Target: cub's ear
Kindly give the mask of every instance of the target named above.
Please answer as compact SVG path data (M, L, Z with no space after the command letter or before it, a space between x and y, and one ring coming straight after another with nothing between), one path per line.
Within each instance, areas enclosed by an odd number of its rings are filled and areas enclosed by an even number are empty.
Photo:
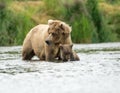
M71 49L73 46L73 44L71 44L70 47Z
M63 45L61 43L59 46L60 49L63 49Z
M48 25L51 25L54 21L55 20L49 19L48 21Z

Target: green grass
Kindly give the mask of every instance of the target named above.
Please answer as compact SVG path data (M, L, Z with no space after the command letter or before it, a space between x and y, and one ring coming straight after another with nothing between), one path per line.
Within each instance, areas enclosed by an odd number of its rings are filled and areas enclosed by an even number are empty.
M27 33L35 24L33 24L33 20L32 22L30 15L29 17L28 14L23 13L25 12L20 13L22 12L18 13L14 12L7 7L7 5L2 9L0 11L0 25L1 23L0 27L1 31L0 32L1 36L0 37L0 45L4 46L5 45L21 45L25 37L25 36Z
M60 0L44 0L40 1L34 0L33 1L25 0L21 1L21 0L16 1L8 0L6 1L2 0L5 2L0 2L0 46L11 45L22 45L24 39L26 35L31 28L38 24L43 23L47 23L48 18L49 19L59 19L63 21L64 21L72 26L72 34L71 32L72 39L74 43L90 43L109 42L119 42L120 40L120 9L119 4L120 6L120 1L115 0L114 2L110 2L107 0L99 0L99 3L94 0L86 0L82 2L81 0L70 0L66 1L64 0L58 1Z

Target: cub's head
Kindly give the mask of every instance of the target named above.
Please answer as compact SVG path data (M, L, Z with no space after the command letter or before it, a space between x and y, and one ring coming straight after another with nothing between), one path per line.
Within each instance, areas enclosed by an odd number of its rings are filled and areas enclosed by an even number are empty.
M45 42L49 45L54 44L59 44L65 41L70 35L71 31L71 27L67 24L59 20L48 20L49 29L48 30L48 35L49 33L48 37L47 37Z
M59 45L60 49L60 57L63 61L67 61L71 59L72 54L72 50L73 44L69 45L71 44L62 44L64 45L61 44Z

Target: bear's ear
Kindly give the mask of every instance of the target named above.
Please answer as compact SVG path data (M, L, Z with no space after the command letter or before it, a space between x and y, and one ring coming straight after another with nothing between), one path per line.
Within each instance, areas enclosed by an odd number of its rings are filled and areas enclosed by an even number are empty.
M49 19L48 21L48 25L51 25L54 21L55 20Z
M67 24L63 22L60 23L60 28L64 31L62 32L66 34L67 33L71 33L72 28Z
M60 28L64 31L65 30L64 23L61 23L60 26Z

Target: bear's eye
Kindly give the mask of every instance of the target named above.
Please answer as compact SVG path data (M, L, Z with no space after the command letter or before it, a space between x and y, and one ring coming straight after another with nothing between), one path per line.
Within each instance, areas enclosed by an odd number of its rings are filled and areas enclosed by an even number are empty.
M60 31L59 27L57 30L56 28L56 31Z
M65 35L64 31L62 34L63 35Z
M49 34L50 34L49 30L48 33Z
M52 36L55 36L57 34L53 33L52 32Z

